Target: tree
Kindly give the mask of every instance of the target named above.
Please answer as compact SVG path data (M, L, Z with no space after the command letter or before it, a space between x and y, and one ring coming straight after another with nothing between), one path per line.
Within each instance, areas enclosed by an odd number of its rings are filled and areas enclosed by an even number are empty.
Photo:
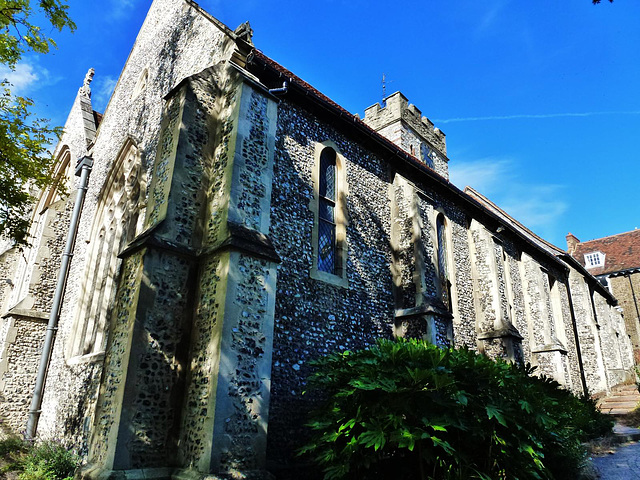
M592 0L592 3L594 4L598 4L602 1L600 0ZM609 0L610 3L613 3L613 0Z
M31 193L32 188L42 188L52 182L50 172L54 161L48 148L53 138L60 137L61 128L51 127L46 119L35 118L30 109L33 105L32 99L13 95L9 81L0 78L0 234L24 246L27 242L29 220L27 216L34 199ZM74 32L76 27L69 15L66 0L38 0L38 6L34 8L30 0L0 0L0 62L13 71L25 52L46 53L57 44L32 21L36 15L43 14L53 30L62 31L65 27Z

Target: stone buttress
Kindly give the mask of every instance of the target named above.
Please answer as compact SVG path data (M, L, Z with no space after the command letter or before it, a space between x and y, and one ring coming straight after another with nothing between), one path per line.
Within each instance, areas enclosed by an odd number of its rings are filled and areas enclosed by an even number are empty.
M436 280L438 276L435 257L434 233L433 222L434 215L433 200L397 172L389 187L392 221L391 228L392 270L395 305L394 335L398 337L423 338L435 344L443 346L452 344L452 321L453 316L443 301L443 293L441 287Z
M503 245L479 222L474 219L470 223L468 233L472 254L472 276L474 280L474 299L477 316L476 322L477 344L479 351L494 357L500 357L519 362L523 362L522 337L512 321L513 307L512 294L510 286L511 270L508 263L509 258L504 249Z
M135 474L150 478L231 478L264 478L272 351L277 255L268 238L275 130L276 104L271 95L247 79L234 64L221 63L183 81L167 96L143 233L124 250L122 272L112 316L104 371L89 450L88 464L82 472L85 478L127 478Z

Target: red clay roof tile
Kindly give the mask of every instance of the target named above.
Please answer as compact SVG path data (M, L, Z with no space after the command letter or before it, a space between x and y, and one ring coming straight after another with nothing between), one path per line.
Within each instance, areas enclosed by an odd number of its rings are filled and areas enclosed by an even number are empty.
M605 263L603 267L589 268L589 272L595 275L611 274L612 273L640 267L640 230L635 230L618 234L602 238L578 243L572 256L585 266L585 255L590 253L601 252L605 255Z

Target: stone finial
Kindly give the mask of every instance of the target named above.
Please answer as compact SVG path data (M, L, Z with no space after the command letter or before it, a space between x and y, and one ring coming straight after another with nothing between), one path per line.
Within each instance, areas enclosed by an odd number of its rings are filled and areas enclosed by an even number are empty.
M575 251L576 247L580 242L578 238L576 236L569 232L566 236L567 248L567 252L572 255Z
M92 82L95 71L93 68L90 68L85 76L83 85L79 90L79 95L89 98L91 97L91 93L90 84Z
M247 21L238 26L234 32L237 36L239 38L251 44L252 42L253 31L251 27L249 22Z

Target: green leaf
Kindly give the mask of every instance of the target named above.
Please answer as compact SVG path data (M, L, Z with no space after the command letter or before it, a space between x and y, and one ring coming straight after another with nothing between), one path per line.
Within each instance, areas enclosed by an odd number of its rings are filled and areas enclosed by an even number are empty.
M501 410L496 407L492 405L487 405L485 408L487 415L489 419L496 418L496 419L501 425L506 426L507 426L507 424L505 420Z

